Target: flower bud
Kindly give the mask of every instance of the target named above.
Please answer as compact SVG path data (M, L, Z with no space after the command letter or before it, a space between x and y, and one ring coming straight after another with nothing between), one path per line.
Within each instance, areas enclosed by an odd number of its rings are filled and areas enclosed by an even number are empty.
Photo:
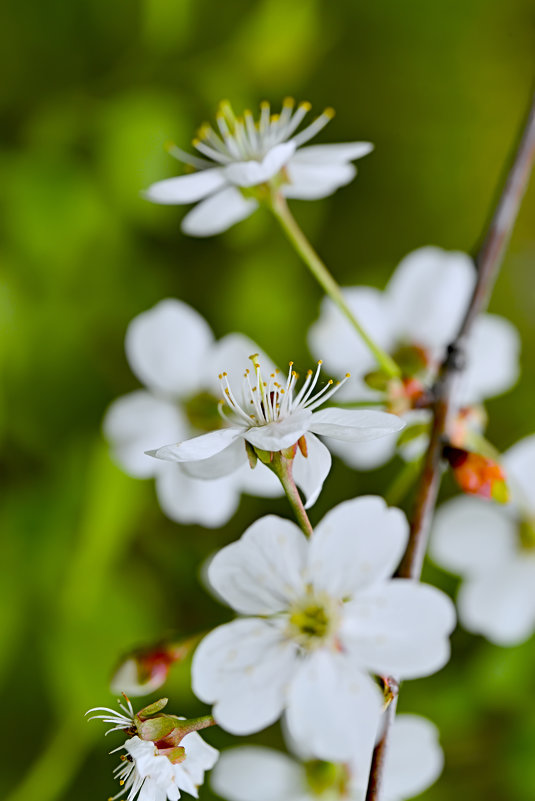
M464 492L493 500L499 503L505 503L510 499L504 472L498 462L481 454L446 445L443 451L444 458L448 461L452 469L455 480Z

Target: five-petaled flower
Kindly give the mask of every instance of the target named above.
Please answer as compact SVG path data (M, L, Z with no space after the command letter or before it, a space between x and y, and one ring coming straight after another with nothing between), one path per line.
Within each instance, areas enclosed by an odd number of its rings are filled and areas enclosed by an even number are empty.
M217 341L204 318L190 306L178 300L166 299L134 318L128 326L125 344L126 354L132 370L146 388L136 390L114 401L105 416L104 429L116 460L131 476L142 478L154 476L158 499L165 514L180 523L197 523L207 527L216 527L224 524L235 512L242 492L271 497L282 494L279 482L269 471L251 470L247 467L215 480L200 480L190 475L180 465L157 461L145 455L145 451L161 444L221 427L222 422L217 410L219 383L217 379L218 364L225 363L232 369L239 369L256 345L242 334L230 334Z
M257 746L236 747L223 752L211 776L210 783L218 795L230 801L317 801L320 797L332 801L364 801L373 745L373 736L367 752L344 763L338 763L312 759L305 749L297 748L294 742L289 743L290 750L295 751L299 761L279 751ZM381 801L403 801L421 793L437 779L443 769L444 755L438 741L438 731L430 721L420 716L404 714L396 717L391 730L381 786Z
M214 705L213 716L222 727L236 734L248 734L270 725L285 711L290 733L298 742L306 742L313 757L342 762L359 753L377 727L383 698L371 674L394 675L399 678L414 678L431 674L446 664L449 654L448 636L455 624L454 604L436 588L404 579L390 579L405 549L409 529L402 511L387 506L381 497L360 497L336 506L321 520L309 541L293 522L270 515L255 522L238 541L222 549L211 562L207 576L217 593L244 617L217 628L203 640L194 655L192 670L193 690L201 700Z
M511 503L504 507L473 498L461 497L447 502L439 508L435 521L430 553L439 565L463 576L464 580L459 591L458 604L460 621L469 630L483 635L493 642L503 646L519 644L530 636L535 628L535 434L518 442L503 455L502 460L511 494Z
M150 716L139 718L142 712L135 715L131 704L125 695L126 704L120 703L121 712L105 707L92 708L88 713L96 713L89 719L99 719L113 726L106 732L123 731L129 735L125 742L111 752L126 751L120 758L121 762L114 770L114 776L122 788L112 799L118 799L125 796L127 801L178 801L182 790L198 799L197 788L203 783L205 771L210 770L218 760L219 752L204 741L195 730L175 738L179 745L167 741L166 736L150 738L144 731L143 725L153 726L162 736L167 731L167 739L172 732L173 723L180 724L181 719L163 715L161 724L153 723L159 719ZM161 708L165 707L166 698L151 706ZM164 728L167 721L163 718L172 721ZM150 707L145 708L150 712Z
M318 133L333 117L333 109L327 109L307 127L296 133L302 121L310 109L310 103L301 103L294 111L294 101L289 98L284 101L281 113L271 115L269 103L262 103L259 119L256 123L250 111L245 111L243 117L235 117L229 102L222 102L217 118L218 133L208 123L202 126L193 144L203 157L193 156L174 146L170 146L170 153L195 171L190 174L159 181L148 188L144 194L148 200L163 204L182 204L201 201L182 221L182 231L194 236L209 236L223 231L252 214L258 206L262 193L258 188L274 189L289 198L314 199L326 197L355 178L356 170L351 162L368 154L374 148L369 142L358 142L300 147Z
M382 349L392 354L404 371L404 382L384 382L394 393L387 399L384 392L372 390L370 372L376 369L373 357L357 336L346 319L328 297L323 300L320 317L310 329L309 340L312 353L325 355L326 366L331 370L350 369L353 377L343 389L344 400L386 400L410 410L403 416L416 435L429 424L430 415L427 410L417 408L418 397L431 385L448 346L456 334L474 288L476 273L472 260L465 253L445 251L434 247L425 247L412 252L401 261L384 291L365 286L347 287L343 291L346 302L372 338ZM465 347L466 365L456 391L457 408L481 403L484 399L506 392L518 378L519 337L515 328L508 320L493 314L482 314L477 318ZM356 449L349 443L336 443L332 449L350 465L358 469L369 469L381 465L392 457L396 449L396 440L386 439ZM400 449L400 454L410 460L422 454L427 438L423 435L406 442ZM408 438L409 430L402 436Z
M317 409L335 393L349 377L336 385L331 379L318 391L316 390L321 369L320 361L315 371L309 370L300 389L296 389L298 377L291 362L287 377L282 379L279 371L269 366L267 376L263 375L257 354L250 357L254 370L245 369L240 390L231 388L226 371L219 374L223 396L220 407L225 427L186 441L163 446L149 453L157 458L187 465L191 474L207 478L220 477L231 473L244 465L248 460L245 443L260 451L269 453L283 451L299 443L302 447L294 453L293 478L307 496L307 506L311 506L318 496L331 465L331 458L328 450L314 434L355 443L364 442L398 432L405 424L395 415L375 410Z

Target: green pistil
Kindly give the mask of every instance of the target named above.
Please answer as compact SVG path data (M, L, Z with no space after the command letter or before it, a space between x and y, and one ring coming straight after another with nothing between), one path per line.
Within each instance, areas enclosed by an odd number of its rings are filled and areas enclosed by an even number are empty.
M316 604L312 603L304 607L293 612L290 617L290 624L300 631L299 632L307 638L323 639L327 635L330 625L330 621L324 608Z
M527 551L535 551L535 519L525 519L520 522L518 529L518 536L521 549Z
M209 432L221 428L222 424L222 420L218 411L218 402L217 398L208 392L203 391L189 398L184 405L184 410L189 421L193 427L202 432Z
M314 760L304 763L305 771L308 788L312 794L319 797L326 796L330 798L337 799L347 797L349 788L349 781L350 777L348 769L345 764L340 764L318 760Z

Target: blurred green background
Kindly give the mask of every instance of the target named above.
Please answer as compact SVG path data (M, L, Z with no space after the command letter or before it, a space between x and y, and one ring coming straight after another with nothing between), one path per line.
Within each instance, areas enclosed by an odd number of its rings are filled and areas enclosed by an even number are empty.
M162 146L170 138L186 148L197 127L225 96L239 109L267 98L276 105L288 94L311 101L316 112L332 104L338 115L317 141L372 140L376 153L359 163L359 178L327 201L293 203L294 213L342 284L370 283L382 287L402 255L424 244L471 250L478 240L528 102L533 74L535 9L532 0L453 0L424 1L230 0L117 0L5 0L0 11L0 60L2 67L2 227L0 297L0 424L3 485L0 666L2 725L0 796L9 801L97 801L115 793L107 750L117 744L102 738L102 727L82 719L87 707L115 702L107 689L110 671L121 651L173 631L191 633L229 616L198 584L198 568L209 553L240 535L246 526L269 509L288 515L285 503L245 499L234 519L219 532L172 524L158 509L152 484L128 478L111 464L99 427L110 400L138 386L122 353L128 320L166 296L180 297L204 313L218 336L237 329L246 332L279 362L307 360L305 331L316 316L321 294L266 214L258 213L220 238L190 240L178 231L183 209L152 206L141 199L138 190L179 170ZM517 649L501 649L457 630L452 661L439 675L404 686L400 709L427 715L439 725L448 763L442 780L424 795L427 801L447 801L453 794L476 801L527 801L535 796L535 697L532 691L535 651L532 641ZM502 449L533 430L534 344L535 184L531 185L490 308L513 319L524 338L522 381L514 391L489 403L491 439ZM370 474L354 474L337 462L311 517L316 522L330 506L358 492L382 492L396 473L397 463ZM202 708L188 690L188 665L175 670L167 689L177 713L199 715ZM456 580L427 565L425 577L454 592ZM277 727L253 741L280 743ZM232 740L218 731L206 735L218 747Z

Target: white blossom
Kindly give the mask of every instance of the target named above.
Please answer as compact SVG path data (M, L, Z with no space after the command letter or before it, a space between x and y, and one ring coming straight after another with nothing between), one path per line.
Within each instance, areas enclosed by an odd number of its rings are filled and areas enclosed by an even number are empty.
M349 759L367 745L370 731L376 731L383 697L370 673L410 679L434 673L449 659L448 635L455 623L453 603L438 589L403 579L389 579L406 548L408 524L401 510L388 508L380 497L362 497L338 505L319 523L309 541L292 522L271 515L254 523L237 542L222 549L209 566L209 579L219 595L243 617L215 629L201 643L194 656L192 671L193 690L200 699L214 705L213 713L217 723L234 734L248 734L272 724L285 710L290 734L299 742L306 742L314 757L336 761Z
M314 801L320 798L330 801L364 801L371 759L371 747L363 757L340 764L311 760L298 753L299 761L279 751L257 746L244 746L224 751L211 776L211 784L216 793L228 801ZM391 727L382 783L381 801L405 801L421 793L436 781L443 768L444 756L438 741L438 730L429 720L415 715L399 715Z
M349 306L371 337L383 350L397 356L402 348L410 349L426 362L423 381L427 386L431 383L450 343L456 334L472 293L476 278L475 266L467 254L455 251L449 252L433 247L425 247L412 252L401 261L383 292L374 288L361 286L344 288L343 293ZM519 336L513 325L502 317L490 313L478 316L466 346L466 367L457 390L456 401L459 407L477 403L506 391L516 382L518 375ZM322 304L320 316L310 329L309 340L312 353L326 353L326 366L331 370L350 369L353 377L343 389L344 400L379 400L382 396L370 389L364 381L365 375L376 368L372 355L355 334L351 326L330 299L325 298ZM371 443L357 449L346 443L336 443L333 448L348 464L359 469L368 469L381 465L392 457L396 449L396 441L391 439ZM420 437L409 449L401 452L410 461L425 448L426 437ZM414 410L407 417L407 424L429 420L429 414L424 410Z
M182 231L194 236L209 236L223 231L252 214L260 203L253 188L271 183L288 198L315 199L326 197L355 178L356 170L351 162L368 154L374 148L369 142L358 142L300 147L318 133L332 118L333 110L329 108L308 126L297 133L298 128L310 109L310 103L301 103L294 111L294 100L287 98L280 114L271 114L269 103L262 103L259 119L255 121L250 111L245 111L243 117L237 118L228 102L222 103L217 118L217 132L208 123L202 126L193 144L202 157L191 155L172 145L169 152L192 169L192 173L156 182L146 190L145 197L150 201L163 204L180 204L200 202L182 221Z
M125 344L127 357L132 370L146 388L134 391L114 401L107 412L104 422L104 431L111 444L114 458L128 474L140 478L155 477L158 500L164 512L172 519L182 523L197 523L209 528L224 524L235 512L241 492L272 497L281 494L279 483L269 471L252 471L246 467L227 476L210 480L201 480L190 475L178 464L173 465L147 457L145 451L158 446L163 442L193 436L200 431L221 426L217 408L219 388L216 364L222 361L230 366L241 365L255 344L241 334L230 334L217 341L204 318L188 305L178 300L166 299L134 318L128 327Z
M245 369L240 390L231 388L227 372L219 373L223 399L219 404L225 427L192 439L161 447L151 454L157 458L187 465L192 474L204 477L222 477L242 467L248 460L245 442L258 449L269 452L279 451L290 448L304 438L307 446L296 452L293 470L294 479L307 495L307 507L311 506L318 496L331 465L329 450L313 435L318 434L326 437L359 443L398 432L405 424L395 415L372 410L317 409L337 391L349 377L336 385L331 379L318 391L317 386L321 368L321 360L315 371L309 370L300 389L296 388L298 377L291 361L287 377L282 379L280 372L269 365L263 376L258 354L250 357L255 370Z
M511 494L511 503L506 507L475 498L461 497L447 502L440 507L435 520L430 552L436 563L464 577L457 599L460 621L469 631L482 634L491 641L502 646L515 645L527 639L535 630L535 434L520 441L502 456L502 460Z
M124 731L130 735L125 742L110 753L126 750L126 755L122 755L120 764L114 769L114 778L119 782L121 789L110 801L126 797L126 801L177 801L183 791L197 798L198 794L197 789L204 781L204 773L215 765L219 755L218 751L203 740L198 733L194 731L187 734L180 739L180 748L158 748L152 740L142 739L135 734L136 726L134 711L129 699L125 696L125 704L119 702L121 712L105 707L100 707L89 710L87 714L94 713L89 719L96 719L113 725L107 730L106 735L114 731Z

